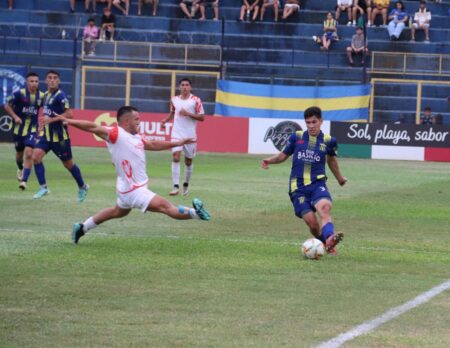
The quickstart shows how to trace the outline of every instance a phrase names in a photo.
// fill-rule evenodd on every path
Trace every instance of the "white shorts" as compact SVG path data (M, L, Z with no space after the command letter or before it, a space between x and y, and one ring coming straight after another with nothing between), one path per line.
M152 200L156 195L155 193L151 191L145 186L143 186L128 193L122 194L117 192L117 204L120 208L125 209L129 209L136 208L140 210L144 213L146 212L149 205Z
M428 29L429 27L429 23L413 23L414 28L417 29Z
M193 144L186 144L182 146L179 146L172 148L172 152L176 152L183 151L185 155L186 158L190 158L191 159L195 157L196 155L196 143L191 143ZM177 139L171 139L174 140L179 140Z
M300 6L297 4L285 4L285 8L292 8L298 10L300 9Z

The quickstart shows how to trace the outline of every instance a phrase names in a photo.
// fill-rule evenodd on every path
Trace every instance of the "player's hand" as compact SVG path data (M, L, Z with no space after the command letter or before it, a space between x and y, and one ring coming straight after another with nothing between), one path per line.
M349 180L345 177L343 177L339 179L338 182L340 186L344 186L347 182Z
M179 113L181 116L189 116L189 113L183 108L182 108Z
M261 162L261 168L266 169L266 170L269 169L269 163L267 159L263 159Z
M21 118L17 117L14 117L14 123L18 125L21 125L22 123L22 122Z

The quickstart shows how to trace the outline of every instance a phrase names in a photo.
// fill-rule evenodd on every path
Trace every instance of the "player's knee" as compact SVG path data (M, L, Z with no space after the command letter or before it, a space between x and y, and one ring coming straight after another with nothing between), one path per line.
M331 203L327 202L319 206L318 209L318 211L320 216L323 217L325 217L330 215L332 206Z
M191 166L193 161L191 158L185 158L185 162L186 166Z

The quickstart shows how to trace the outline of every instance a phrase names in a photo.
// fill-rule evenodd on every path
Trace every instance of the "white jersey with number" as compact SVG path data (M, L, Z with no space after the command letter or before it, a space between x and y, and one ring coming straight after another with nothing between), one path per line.
M116 189L119 194L124 194L129 193L141 187L146 187L148 180L146 169L146 159L144 147L144 141L139 134L132 135L120 127L108 127L109 131L107 142L108 148L112 156L112 160L116 170L117 176Z
M192 118L188 116L184 116L180 115L181 109L185 109L188 112L193 114L202 115L204 114L204 111L201 99L191 93L187 99L182 99L181 96L176 96L172 97L171 102L171 112L174 112L174 121L172 131L172 139L180 139L191 138L196 139L196 131L197 121Z

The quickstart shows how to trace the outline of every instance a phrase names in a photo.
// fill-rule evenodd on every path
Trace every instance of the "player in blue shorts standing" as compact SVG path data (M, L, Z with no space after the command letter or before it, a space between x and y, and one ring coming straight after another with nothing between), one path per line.
M47 92L45 92L43 101L44 109L44 126L39 135L33 154L33 160L36 174L40 187L39 191L34 196L35 199L39 199L48 194L49 192L46 182L45 175L45 169L42 162L45 155L51 150L62 162L64 167L68 169L79 186L78 199L79 203L85 200L89 188L83 179L79 167L73 162L72 158L71 145L67 126L63 124L62 120L66 118L72 118L72 114L70 109L68 100L64 92L59 89L60 81L60 77L58 72L51 70L46 75Z
M289 194L294 207L296 216L303 219L315 237L325 243L327 253L336 254L336 245L343 239L343 233L335 233L331 215L332 199L326 185L325 163L327 163L330 169L341 186L345 185L347 179L341 174L336 157L337 146L336 139L322 132L320 127L323 123L321 109L317 107L311 107L304 111L305 122L307 127L307 131L297 131L291 135L282 151L278 154L262 160L261 167L268 170L270 164L276 164L284 162L289 156L293 155L290 182ZM320 218L320 225L316 215L316 211Z
M13 132L14 136L14 141L16 153L16 161L18 169L16 178L20 181L19 188L25 190L27 185L27 181L31 171L32 165L32 155L37 135L39 110L42 104L44 93L38 90L39 82L39 77L36 73L30 72L26 77L26 87L17 91L7 99L7 103L5 107L6 112L13 118L15 124Z

